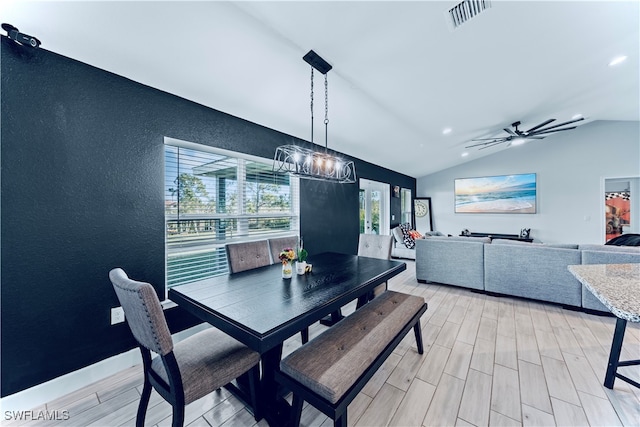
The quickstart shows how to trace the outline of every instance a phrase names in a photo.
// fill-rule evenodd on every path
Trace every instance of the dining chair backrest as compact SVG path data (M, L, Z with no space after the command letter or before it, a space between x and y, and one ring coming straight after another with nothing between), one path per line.
M274 238L268 240L271 254L272 258L272 263L280 263L279 254L285 249L290 248L295 250L298 244L298 240L297 236L288 236L290 237Z
M359 234L358 255L367 257L383 259L391 259L391 254L393 239L393 235L391 235Z
M391 258L391 253L393 242L393 235L360 234L358 246L358 256L390 260ZM387 282L384 283L376 287L369 295L360 297L357 304L356 309L361 308L368 301L383 293L387 288Z
M260 420L260 409L257 403L256 385L259 381L259 365L260 355L216 328L208 328L174 344L157 294L150 284L130 279L122 269L116 267L108 273L116 294L124 311L126 319L141 352L144 381L135 422L136 427L143 427L151 395L153 389L172 406L172 427L184 427L185 406L211 393L222 386L234 388L231 381L247 373L250 398L256 421Z
M154 289L149 283L141 282L130 279L122 269L116 268L110 271L109 276L116 294L125 314L127 322L135 338L139 344L152 351L163 356L173 351L173 342L160 302Z
M231 273L236 273L247 270L269 265L271 264L270 254L268 241L266 239L257 241L236 243L231 243L226 245L226 251Z

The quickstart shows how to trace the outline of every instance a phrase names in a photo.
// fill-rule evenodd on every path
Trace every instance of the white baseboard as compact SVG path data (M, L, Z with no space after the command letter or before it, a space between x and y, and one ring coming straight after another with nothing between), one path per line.
M5 411L15 411L30 410L40 407L44 404L95 382L106 378L132 366L142 363L141 355L138 347L128 351L101 361L89 366L56 378L44 383L0 399L0 410L3 415ZM173 335L174 343L178 342L210 326L206 324L201 324Z
M2 411L15 411L36 409L46 403L86 386L94 382L101 380L142 362L140 350L136 348L109 358L89 366L59 377L17 393L5 397L0 400L0 407Z

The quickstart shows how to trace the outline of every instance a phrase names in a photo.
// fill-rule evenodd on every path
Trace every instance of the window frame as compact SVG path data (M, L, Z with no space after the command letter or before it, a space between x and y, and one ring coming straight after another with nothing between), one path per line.
M262 164L272 168L274 163L273 159L264 158L247 154L168 137L164 137L163 149L168 146L224 156L239 160L237 175L237 193L241 194L236 213L186 213L182 214L178 211L174 214L168 214L165 206L164 220L165 226L164 234L165 238L165 300L167 297L169 288L183 283L169 284L169 261L170 255L175 255L182 252L204 250L217 250L224 247L227 243L244 242L291 236L299 236L300 230L300 179L292 175L288 175L291 198L291 211L284 212L246 213L247 205L244 201L245 185L251 182L243 165L247 162L252 162ZM246 234L235 234L230 238L222 240L212 239L202 239L203 243L189 244L185 242L182 251L177 247L182 243L170 242L177 246L171 247L169 240L169 222L189 219L189 215L198 220L214 220L245 221L268 218L290 218L293 222L292 229L262 233L253 236L248 230ZM163 200L167 202L167 155L165 150L164 158L163 189ZM235 230L239 230L237 222ZM178 170L178 176L182 173Z

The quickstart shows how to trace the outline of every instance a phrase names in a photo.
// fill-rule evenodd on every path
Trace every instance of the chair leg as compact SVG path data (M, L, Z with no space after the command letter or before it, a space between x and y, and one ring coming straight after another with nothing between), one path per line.
M347 409L345 409L344 413L341 414L338 418L334 420L334 427L347 427Z
M301 331L301 338L302 344L306 344L309 340L309 328L306 328Z
M172 427L183 427L184 425L185 408L184 405L177 404L173 404Z
M147 408L150 400L150 396L152 391L152 387L146 375L145 378L142 392L141 397L138 408L136 420L136 427L144 427L144 423L146 415Z
M291 415L291 420L290 425L293 427L300 427L301 416L303 404L303 399L294 393L293 396Z
M424 351L423 346L422 336L419 319L414 326L414 329L416 341L418 352L419 354L423 354Z

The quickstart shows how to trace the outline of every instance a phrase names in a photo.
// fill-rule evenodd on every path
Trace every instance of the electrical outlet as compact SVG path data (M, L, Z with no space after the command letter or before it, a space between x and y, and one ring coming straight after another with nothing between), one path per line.
M123 310L122 307L114 307L116 308L111 308L111 325L113 325L124 322L125 320L125 315Z

